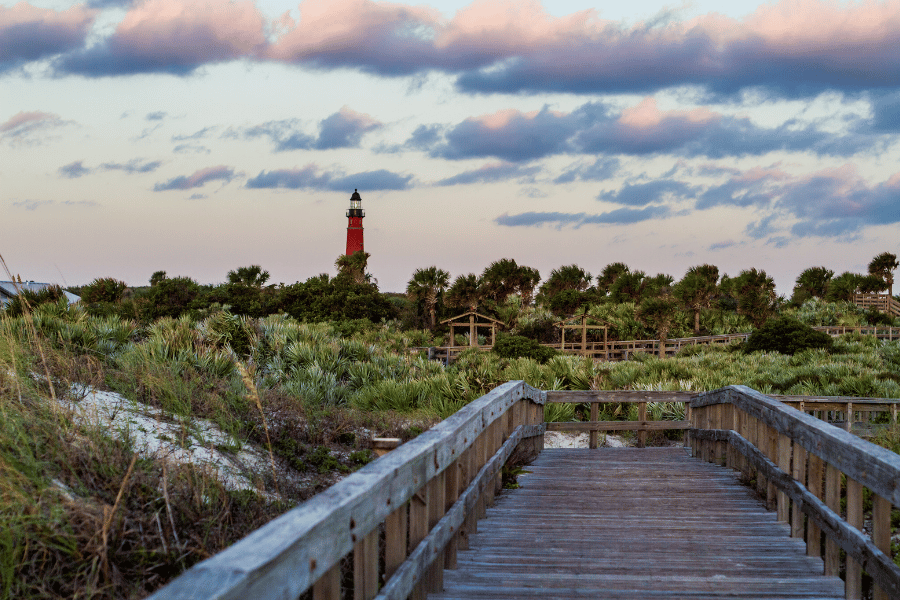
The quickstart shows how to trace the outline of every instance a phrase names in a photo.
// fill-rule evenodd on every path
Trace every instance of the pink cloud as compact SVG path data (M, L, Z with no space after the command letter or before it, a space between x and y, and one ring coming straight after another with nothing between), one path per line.
M83 5L77 5L62 11L39 8L24 2L20 2L11 7L0 6L0 62L33 60L77 47L82 45L99 11L87 8Z
M263 47L266 41L263 28L263 19L253 3L248 1L230 2L223 0L148 0L131 9L116 29L112 42L118 49L125 49L131 53L157 59L192 62L224 60L249 55Z
M370 0L306 0L300 4L301 21L269 48L268 54L271 58L295 62L307 60L327 63L365 61L367 56L373 61L407 63L416 68L420 65L422 52L428 50L432 44L416 35L417 29L437 27L441 16L435 9L384 2L374 2ZM283 26L289 25L291 21L283 18L279 24Z
M675 122L680 122L690 124L705 125L721 119L721 115L705 108L701 107L691 110L680 110L660 111L657 106L657 101L651 97L646 97L637 105L623 110L618 120L619 124L634 129L654 129L662 125L669 125Z
M227 182L231 181L235 176L234 169L227 166L221 165L201 169L188 176L180 176L173 178L166 182L156 184L153 191L179 190L186 190L204 186L208 181L221 180Z
M67 125L71 123L62 119L59 115L38 111L23 111L16 114L0 125L0 139L6 139L14 143L32 141L40 141L34 139L39 132Z

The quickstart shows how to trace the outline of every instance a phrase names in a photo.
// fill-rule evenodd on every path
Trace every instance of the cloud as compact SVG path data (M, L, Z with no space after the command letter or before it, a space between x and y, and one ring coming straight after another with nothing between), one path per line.
M724 183L707 188L698 198L696 205L696 209L707 209L717 206L737 206L741 207L756 206L769 206L778 195L780 183L790 178L788 174L777 167L756 167L743 172L729 169L716 171L708 169L703 169L705 175L721 174L725 172L732 173L731 177Z
M717 242L713 243L709 245L707 249L710 251L716 251L734 247L740 245L735 241L730 239Z
M266 44L263 18L252 2L219 0L147 0L133 6L109 37L88 49L68 54L56 62L58 72L96 77L158 72L179 75L189 74L202 65L254 56L263 51Z
M18 113L0 125L0 140L6 140L15 145L22 143L32 143L39 144L44 140L38 134L57 128L71 124L70 120L65 122L59 115L37 111L24 111Z
M227 183L231 181L235 176L233 168L222 165L207 168L199 170L188 176L181 176L175 177L164 183L157 183L153 188L154 191L180 190L186 190L200 187L211 181L221 180Z
M767 237L780 230L777 224L778 215L773 213L757 221L749 223L745 229L745 233L749 236L755 239L760 239Z
M900 132L900 93L886 95L875 98L873 102L873 121L872 126L874 130L893 133Z
M454 185L503 181L514 179L532 181L534 176L542 169L538 166L526 166L503 162L487 164L477 169L466 171L438 181L434 185L441 186L449 186Z
M29 211L34 211L40 208L48 206L55 202L52 200L24 200L20 201L16 201L12 202L13 207L23 208Z
M777 151L807 151L822 155L845 156L889 143L888 139L874 131L864 132L861 128L862 121L852 124L851 131L841 135L821 130L814 124L800 126L792 121L770 128L755 125L748 118L723 115L701 107L688 110L661 110L654 98L645 98L636 105L617 112L604 103L588 102L570 112L555 111L546 106L539 110L529 112L507 109L490 114L469 118L445 130L441 137L434 128L424 130L416 142L411 138L396 150L431 145L427 150L432 157L452 159L493 157L513 162L521 162L564 153L644 155L670 154L675 156L716 158L762 155ZM612 163L597 162L593 171L565 173L558 182L566 183L577 178L600 177L613 167Z
M576 180L589 181L601 181L610 179L619 171L621 164L620 159L613 157L601 157L592 163L587 165L581 164L574 164L567 168L564 172L553 181L558 184L565 183L570 183Z
M655 180L650 182L640 183L629 183L614 191L601 192L596 198L602 201L633 206L643 206L653 203L659 203L667 201L677 201L684 200L695 192L695 187L685 183L673 180Z
M143 159L133 159L125 163L102 163L98 167L92 168L84 166L83 160L75 161L57 169L60 176L72 179L91 174L98 170L109 171L123 171L129 174L147 173L155 171L162 165L162 160L151 161Z
M672 213L667 206L650 206L641 209L623 208L599 214L548 212L526 212L514 215L504 214L493 220L499 225L513 227L535 227L547 224L559 227L566 225L571 225L577 228L583 225L594 224L598 225L611 224L626 225L648 220L668 217Z
M82 47L99 11L79 5L60 11L35 7L25 2L19 2L10 7L0 6L0 72L28 62L38 60Z
M229 130L222 136L231 138L242 137L249 139L267 137L274 143L276 151L306 150L316 149L320 150L342 148L358 148L364 135L371 131L381 128L382 124L370 115L356 112L345 105L338 111L319 122L319 133L315 137L303 132L301 120L293 119L271 121L255 126L237 130Z
M149 113L144 118L149 121L159 121L164 119L167 115L167 113L163 111L158 111Z
M321 121L319 136L315 143L315 149L328 149L354 147L358 147L364 134L379 128L383 125L369 115L353 111L345 105L340 110Z
M63 177L72 179L79 178L92 172L92 170L83 166L83 161L75 161L58 169L58 173Z
M508 109L484 116L468 118L446 132L444 142L433 147L430 151L431 156L452 159L463 159L477 157L494 157L513 162L526 161L563 152L568 149L567 139L576 131L576 123L572 115L552 110L546 106L539 111L523 112L513 109Z
M412 175L400 175L383 169L363 172L349 175L334 171L321 171L318 166L311 164L301 169L284 169L260 172L257 176L249 179L246 183L246 188L257 189L313 189L339 191L345 191L351 189L376 190L401 190L409 188Z
M211 150L204 146L188 144L179 144L173 148L173 153L199 153L210 154Z
M157 160L153 161L142 159L133 159L125 163L102 163L99 168L106 170L120 170L130 174L155 172L162 164L162 161Z
M900 222L900 173L895 174L883 183L871 184L859 176L855 166L848 164L838 168L823 170L791 182L785 187L774 208L790 213L799 219L790 232L797 236L845 236L855 234L865 226L878 225L892 225Z
M593 10L553 20L535 3L518 12L517 19L502 30L505 35L481 33L473 26L467 39L449 46L458 51L475 44L482 52L493 50L494 61L462 73L457 82L458 88L471 93L531 93L554 92L585 93L645 93L671 87L694 85L716 94L733 94L745 89L762 88L782 96L798 97L816 95L827 88L850 91L896 86L900 79L900 62L895 51L900 27L900 4L895 0L847 5L815 0L786 0L774 5L760 5L753 14L739 20L712 13L686 21L640 22L630 27L597 18ZM497 3L475 3L487 7Z
M210 126L199 130L191 134L179 135L177 134L172 136L172 142L203 139L209 134L213 132L217 129L215 126Z
M731 97L750 90L778 97L812 97L830 89L850 93L894 90L900 83L900 58L895 50L900 36L900 0L848 4L823 0L788 0L758 6L754 12L738 20L714 12L682 21L668 14L631 24L602 19L594 9L557 17L549 14L537 0L476 0L447 19L434 7L368 0L303 0L298 22L288 13L268 24L252 1L202 0L92 0L93 7L122 6L129 9L114 31L87 49L83 44L98 11L80 5L61 12L36 8L23 2L0 11L0 63L6 67L63 53L54 64L59 73L106 76L153 72L186 75L207 64L236 60L277 61L320 70L350 69L387 77L422 76L436 71L454 77L457 89L468 94L506 93L651 94L661 90L689 86L714 96Z

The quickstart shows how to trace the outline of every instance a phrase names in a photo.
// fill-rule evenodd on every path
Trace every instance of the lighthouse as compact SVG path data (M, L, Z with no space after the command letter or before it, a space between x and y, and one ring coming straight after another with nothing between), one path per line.
M350 256L359 251L364 251L363 236L363 226L362 222L365 214L361 206L361 198L357 188L352 195L350 201L350 207L347 211L348 222L346 250L346 255Z

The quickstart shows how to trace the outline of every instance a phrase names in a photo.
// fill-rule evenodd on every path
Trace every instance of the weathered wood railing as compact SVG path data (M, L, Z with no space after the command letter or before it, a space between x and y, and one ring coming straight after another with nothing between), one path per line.
M835 425L840 425L847 431L852 431L855 425L861 425L863 429L858 429L857 434L864 435L872 432L867 429L876 419L877 415L884 414L889 426L895 428L898 424L898 407L900 407L900 398L877 398L833 396L795 396L768 394L767 395L801 411Z
M590 404L590 421L568 422L546 422L547 431L589 432L589 448L594 449L598 447L598 432L625 431L637 431L639 447L645 447L647 432L652 431L683 430L691 429L691 422L687 418L682 420L665 420L653 421L648 419L648 403L657 403L664 402L688 404L695 393L678 391L667 392L645 391L611 391L591 390L587 391L546 391L546 403L563 403ZM629 420L599 421L599 405L616 403L638 404L638 419L634 421Z
M588 356L596 360L613 361L622 361L629 360L637 353L659 355L660 349L660 340L629 340L589 341L584 344L580 341L567 341L563 344L559 343L548 343L543 345L557 349L565 353ZM664 357L672 357L685 347L697 345L707 345L720 346L743 341L749 337L750 332L729 334L667 339L663 345L662 351ZM834 337L850 333L872 336L880 340L891 341L900 340L900 327L870 326L817 326L812 329L825 332ZM440 360L446 363L453 362L459 354L473 347L488 351L493 347L489 344L477 346L444 346L420 349L416 348L410 351L427 351L429 358Z
M881 312L895 316L900 316L900 302L888 294L870 293L872 294L855 294L853 297L853 302L863 308L874 308Z
M900 570L891 559L891 505L900 506L900 456L744 386L731 386L711 392L702 393L690 402L692 427L690 434L692 451L695 456L742 470L750 478L756 477L757 488L777 512L779 520L790 524L792 537L805 537L808 556L823 556L825 575L840 575L841 549L846 553L845 578L847 599L861 599L863 568L875 583L875 600L900 599ZM863 487L873 494L871 540L863 528ZM846 516L842 518L841 499L842 490L846 495ZM842 485L842 473L847 483Z
M354 600L423 598L427 592L441 590L443 569L455 567L457 549L467 547L468 534L477 530L477 522L501 485L501 468L514 453L535 454L543 448L543 406L546 394L517 380L495 388L439 424L257 530L229 548L185 572L166 587L149 596L154 600L195 599L270 599L297 598L311 589L314 600L339 600L342 596L342 562L352 554L352 584Z

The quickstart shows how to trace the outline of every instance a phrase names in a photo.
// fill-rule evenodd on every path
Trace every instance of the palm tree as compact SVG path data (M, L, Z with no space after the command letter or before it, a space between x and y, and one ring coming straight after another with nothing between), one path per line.
M892 291L892 285L894 281L893 273L900 265L896 255L887 252L883 252L872 259L868 266L868 274L880 277L885 283L888 289L889 296L893 296Z
M268 271L263 271L260 265L252 265L248 267L240 267L236 270L227 272L228 283L234 284L238 284L259 289L268 281L270 276ZM163 278L166 276L163 272Z
M439 294L449 286L449 273L434 266L417 269L408 283L407 290L407 295L412 302L423 300L429 311L430 317L430 328L434 329L436 325L436 309Z
M472 311L476 311L479 303L484 293L482 287L480 279L473 272L466 275L460 275L454 280L453 284L448 290L445 298L446 302L449 306L467 308Z
M646 288L648 279L643 271L638 270L633 272L629 271L620 272L616 277L614 281L609 287L609 294L613 302L617 303L628 302L640 302Z
M615 282L619 276L630 271L629 267L626 264L619 262L608 264L597 278L597 286L599 290L605 294L610 293L611 287Z
M635 318L645 326L657 332L659 343L658 353L660 358L665 358L665 345L668 333L674 324L677 314L677 303L671 296L658 296L645 299L638 307L635 313Z
M797 278L793 289L792 302L799 304L812 297L823 299L827 295L829 284L832 279L834 272L824 267L812 267L803 271Z
M577 265L573 264L560 267L551 271L550 277L541 285L539 295L547 301L557 294L563 291L570 290L581 292L586 290L590 287L592 280L592 275Z
M338 277L346 277L359 284L366 283L371 276L366 273L367 261L371 255L363 251L357 251L350 255L340 255L335 262L335 265L338 270Z
M490 264L482 273L481 280L484 287L485 295L499 304L504 303L509 296L518 292L522 297L525 304L530 302L532 293L540 278L539 272L535 269L524 266L519 266L514 259L503 258Z
M703 308L709 308L718 289L717 285L719 276L718 266L705 264L690 268L683 279L673 289L674 294L685 308L694 312L694 335L700 335L700 313Z
M740 272L739 277L729 280L730 293L737 299L737 312L748 317L757 329L761 327L776 310L778 305L778 299L775 289L774 280L766 274L764 270L751 269Z

